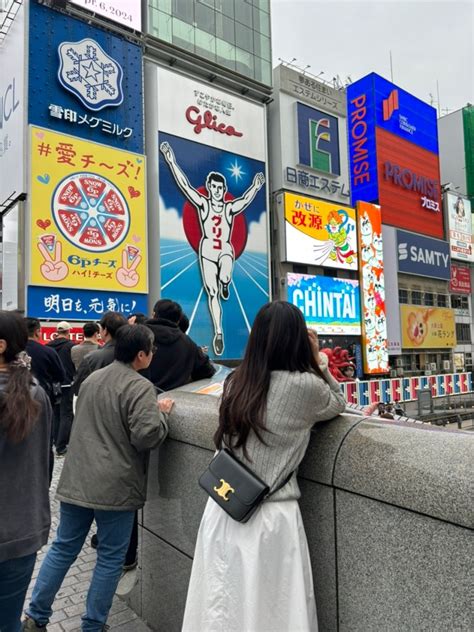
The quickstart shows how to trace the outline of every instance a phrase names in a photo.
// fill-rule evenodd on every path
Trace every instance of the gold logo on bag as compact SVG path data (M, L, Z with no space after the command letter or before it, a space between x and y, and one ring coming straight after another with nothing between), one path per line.
M228 501L229 499L228 495L231 493L235 493L235 491L224 479L220 479L221 486L220 487L214 486L214 490L224 501Z

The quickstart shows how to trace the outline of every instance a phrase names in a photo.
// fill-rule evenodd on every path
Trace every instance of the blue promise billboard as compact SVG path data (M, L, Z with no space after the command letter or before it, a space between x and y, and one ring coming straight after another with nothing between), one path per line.
M376 147L376 127L380 128L427 151L438 154L438 141L436 109L373 72L372 73L348 86L347 91L349 154L350 164L352 205L358 200L370 202L379 201Z
M60 132L139 153L143 153L142 52L140 47L124 39L31 1L30 6L29 48L28 122Z
M397 230L397 250L398 268L399 272L440 279L448 281L451 275L450 251L448 242L431 238L401 230Z

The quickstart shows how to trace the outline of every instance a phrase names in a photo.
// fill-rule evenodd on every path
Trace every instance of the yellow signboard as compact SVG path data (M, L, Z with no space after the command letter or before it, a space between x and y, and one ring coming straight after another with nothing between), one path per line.
M284 197L286 260L290 262L354 270L358 268L357 255L356 216L354 208L286 192Z
M31 126L31 247L30 284L44 286L147 293L147 272L146 196L145 183L146 169L144 156Z
M454 311L448 308L431 308L414 305L401 305L401 313L402 347L406 349L429 349L447 347L451 348L456 346L456 337Z

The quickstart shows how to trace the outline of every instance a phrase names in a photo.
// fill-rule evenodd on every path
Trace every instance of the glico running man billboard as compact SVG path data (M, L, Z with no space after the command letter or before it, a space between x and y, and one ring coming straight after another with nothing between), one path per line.
M435 109L374 73L348 86L347 92L351 193L352 205L358 200L381 204L383 223L436 237L444 237L441 201L436 114Z
M156 149L159 153L161 296L177 300L190 318L190 334L199 344L208 346L212 355L224 358L242 357L251 324L260 306L269 300L269 274L268 267L265 158L265 118L263 108L210 86L161 69L158 73L158 92L162 95L174 95L172 99L157 97L159 134Z

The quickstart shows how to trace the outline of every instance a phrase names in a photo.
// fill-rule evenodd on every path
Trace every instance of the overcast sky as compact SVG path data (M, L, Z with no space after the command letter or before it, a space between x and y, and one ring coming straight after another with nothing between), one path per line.
M392 53L394 83L437 107L437 83L438 79L442 114L461 108L468 102L474 103L474 0L461 1L453 0L371 0L367 1L349 0L271 0L272 26L273 66L280 64L278 57L290 62L296 56L294 63L301 69L310 64L309 72L315 75L324 70L322 78L331 81L337 74L344 81L349 74L354 81L373 71L390 80L390 49Z

